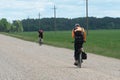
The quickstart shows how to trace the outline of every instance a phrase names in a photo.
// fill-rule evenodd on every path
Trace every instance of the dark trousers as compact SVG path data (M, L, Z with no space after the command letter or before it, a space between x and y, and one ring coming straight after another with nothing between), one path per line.
M75 49L74 54L74 59L77 60L79 59L79 55L80 55L78 51L82 48L83 44L83 42L79 43L74 43L74 51Z
M43 39L43 33L39 33L39 37Z

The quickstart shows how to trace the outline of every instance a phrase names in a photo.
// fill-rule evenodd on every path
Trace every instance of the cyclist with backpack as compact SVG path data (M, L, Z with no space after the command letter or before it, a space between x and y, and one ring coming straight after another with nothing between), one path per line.
M39 37L39 42L40 44L43 43L43 30L41 28L39 31L38 29Z
M72 31L72 36L74 39L74 51L75 49L74 54L74 58L75 60L74 65L78 65L78 61L79 57L80 53L79 55L78 51L80 48L82 52L83 47L83 43L86 42L86 33L83 27L82 28L79 24L75 24L75 27Z

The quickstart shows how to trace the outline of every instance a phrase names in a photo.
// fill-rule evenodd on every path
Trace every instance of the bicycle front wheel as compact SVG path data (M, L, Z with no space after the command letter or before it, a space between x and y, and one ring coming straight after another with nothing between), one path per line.
M39 38L39 45L42 45L42 40L43 39Z
M78 67L81 68L82 64L82 53L80 53L79 56L78 63Z

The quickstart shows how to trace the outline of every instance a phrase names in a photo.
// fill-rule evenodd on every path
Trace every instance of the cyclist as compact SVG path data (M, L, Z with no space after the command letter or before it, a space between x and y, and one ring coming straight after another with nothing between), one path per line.
M43 41L43 30L41 28L39 31L38 29L39 37L40 41L41 40L42 43Z
M82 28L79 24L75 24L75 27L72 31L72 36L74 39L74 58L75 60L74 65L78 65L79 54L78 51L80 48L82 52L83 47L82 49L83 46L83 43L86 42L86 33L83 27Z

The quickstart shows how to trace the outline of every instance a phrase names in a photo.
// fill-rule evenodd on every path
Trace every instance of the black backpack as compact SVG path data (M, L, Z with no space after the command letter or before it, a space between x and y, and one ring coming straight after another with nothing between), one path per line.
M86 53L82 51L82 59L85 59L83 60L87 59L87 54Z
M84 40L83 35L85 34L81 31L76 31L75 33L74 31L75 37L75 43L83 43L83 38Z

